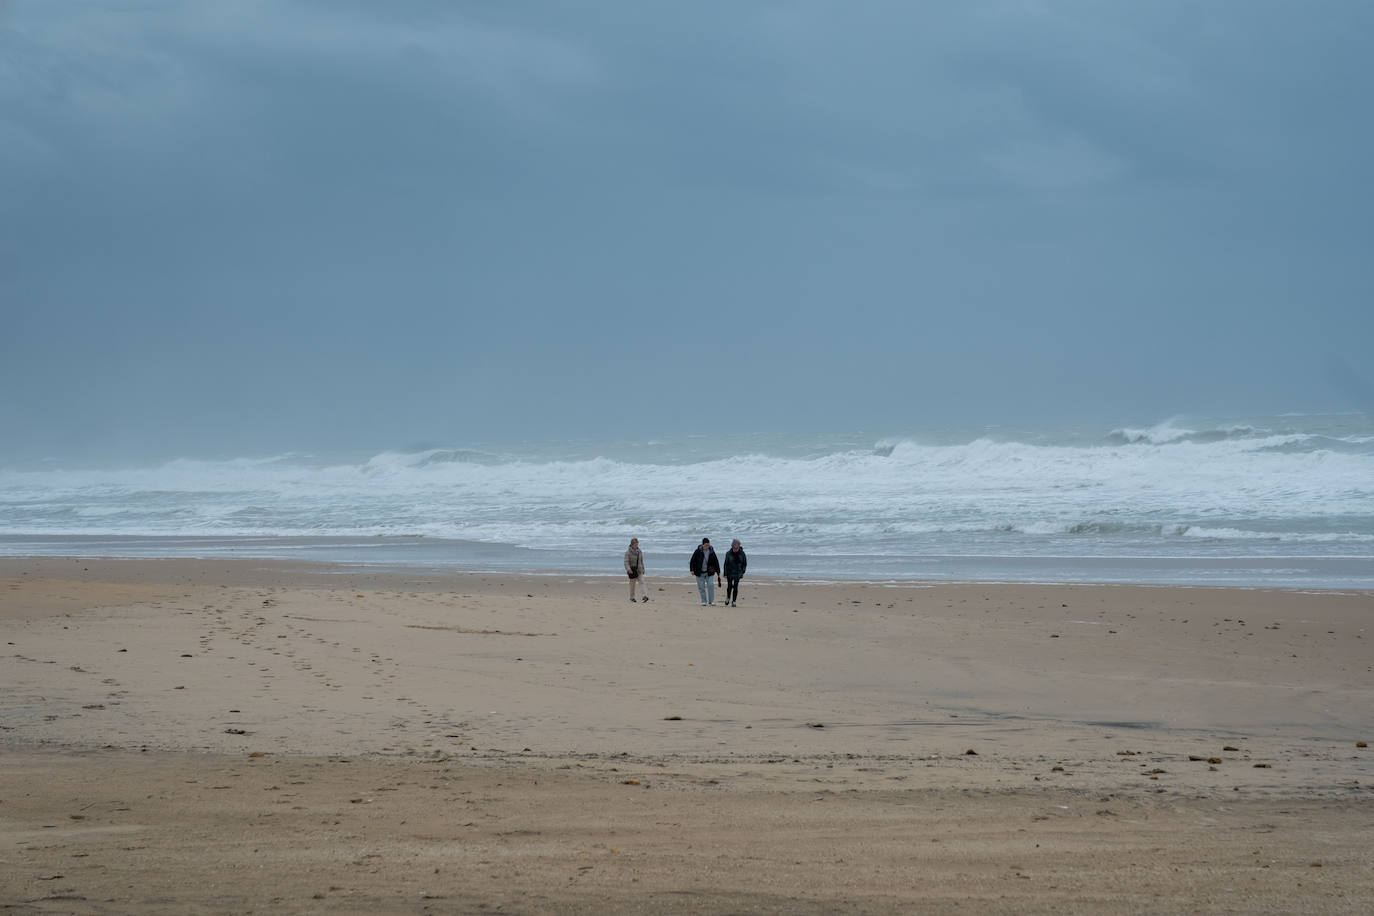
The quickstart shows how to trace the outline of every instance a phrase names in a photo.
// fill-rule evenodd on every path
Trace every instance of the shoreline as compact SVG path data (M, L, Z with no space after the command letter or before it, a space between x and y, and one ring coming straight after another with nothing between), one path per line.
M1127 913L1145 910L1366 912L1374 898L1374 875L1361 851L1374 804L1367 710L1374 707L1374 595L1254 589L1079 585L826 585L745 578L739 608L700 607L690 576L648 576L653 600L626 607L626 581L614 577L366 570L264 560L0 558L0 749L1 901L61 912L405 912L502 906L511 912L932 911Z
M1374 591L1374 555L1323 554L1120 556L1080 555L961 555L883 556L862 554L801 556L769 554L751 550L751 565L781 582L819 581L909 584L935 583L1056 585L1081 584L1359 591ZM573 555L511 545L413 536L318 537L252 536L20 535L0 533L0 559L52 557L178 559L209 561L242 558L305 562L399 574L463 572L467 573L591 576L616 574L619 554L592 553ZM685 567L690 548L678 555L646 550L651 574L663 571L665 562Z

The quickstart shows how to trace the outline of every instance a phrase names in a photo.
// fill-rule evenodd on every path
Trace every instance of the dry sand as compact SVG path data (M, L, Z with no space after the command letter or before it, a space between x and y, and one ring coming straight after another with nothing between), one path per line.
M382 573L257 561L0 559L0 906L18 913L328 912L1374 912L1374 756L1358 745L1374 732L1374 595L1230 589L990 585L805 585L745 579L740 608L700 608L690 576L650 578L654 601L630 607L623 578Z

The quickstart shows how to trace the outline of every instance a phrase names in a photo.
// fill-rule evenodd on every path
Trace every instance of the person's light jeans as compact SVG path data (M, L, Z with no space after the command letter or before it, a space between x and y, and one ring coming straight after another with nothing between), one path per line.
M715 579L713 575L708 574L696 576L699 593L703 604L714 604Z

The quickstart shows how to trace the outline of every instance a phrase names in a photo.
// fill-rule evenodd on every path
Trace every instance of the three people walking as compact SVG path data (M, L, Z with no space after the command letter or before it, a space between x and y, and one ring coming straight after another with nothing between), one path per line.
M728 585L724 602L730 607L736 606L740 579L744 576L747 566L747 558L739 540L735 538L726 554L723 567L708 538L704 538L690 557L689 569L696 579L702 606L714 606L716 588L720 586L722 573ZM646 570L644 558L637 538L632 538L623 558L624 568L629 581L629 601L633 603L649 601L648 588L645 579ZM636 598L637 589L642 593Z

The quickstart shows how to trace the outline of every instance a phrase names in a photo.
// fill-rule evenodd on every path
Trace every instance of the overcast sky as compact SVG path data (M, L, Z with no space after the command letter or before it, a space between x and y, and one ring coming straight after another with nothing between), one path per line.
M1175 414L1358 410L1374 336L1373 5L1365 0L825 2L342 2L338 0L0 0L0 458L254 455L286 451L703 432L897 430L988 423L1156 420Z

